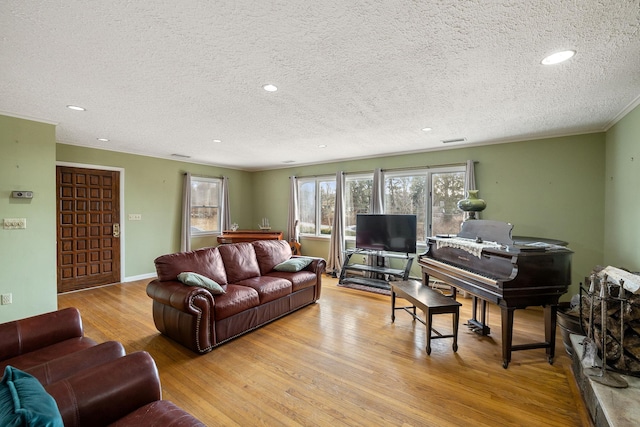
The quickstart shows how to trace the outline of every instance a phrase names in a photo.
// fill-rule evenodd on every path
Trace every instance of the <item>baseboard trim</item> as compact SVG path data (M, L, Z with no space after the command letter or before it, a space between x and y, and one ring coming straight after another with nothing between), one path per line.
M122 280L123 283L136 281L141 280L154 278L157 276L156 273L147 273L145 274L138 275L134 276L126 277Z

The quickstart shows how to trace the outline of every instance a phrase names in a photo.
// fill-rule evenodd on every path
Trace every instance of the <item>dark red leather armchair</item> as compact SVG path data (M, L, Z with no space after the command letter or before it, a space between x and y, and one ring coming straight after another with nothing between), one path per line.
M73 307L64 309L27 318L0 324L0 373L8 365L23 370L96 345L95 341L84 336L82 321L79 311Z
M45 386L76 374L83 370L92 368L121 357L125 356L126 352L122 344L116 341L109 341L72 353L23 370L37 378L40 383Z
M33 375L55 399L63 419L65 426L160 426L164 427L191 426L205 426L201 422L171 402L161 399L161 386L155 362L147 352L138 352L125 355L125 349L119 342L109 341L99 344L84 335L80 313L74 307L0 324L0 373L9 365Z
M205 426L201 422L171 402L161 399L161 388L159 376L154 360L147 352L139 351L113 360L45 386L46 391L55 399L66 427L90 426L94 427L105 426Z

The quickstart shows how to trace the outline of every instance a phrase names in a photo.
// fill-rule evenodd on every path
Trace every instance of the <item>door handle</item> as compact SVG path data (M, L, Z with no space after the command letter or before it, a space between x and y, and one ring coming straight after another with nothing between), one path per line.
M120 227L119 223L114 223L113 226L113 237L118 238L119 238L120 234Z

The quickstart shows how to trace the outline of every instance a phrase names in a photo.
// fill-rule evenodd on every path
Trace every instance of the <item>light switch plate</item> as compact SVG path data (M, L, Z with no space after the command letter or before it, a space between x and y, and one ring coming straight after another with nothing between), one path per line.
M3 228L6 229L26 229L26 218L7 218L3 219Z
M140 221L142 218L141 214L129 214L128 217L129 220L132 221Z

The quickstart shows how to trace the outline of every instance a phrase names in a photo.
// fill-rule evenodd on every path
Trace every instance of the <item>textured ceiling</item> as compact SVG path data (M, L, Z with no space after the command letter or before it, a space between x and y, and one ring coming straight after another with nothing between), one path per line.
M58 142L166 158L174 154L191 156L190 161L249 170L257 170L356 158L603 131L640 102L640 0L501 1L495 0L383 0L174 1L3 0L0 4L0 113L55 123ZM577 55L565 63L547 67L539 64L544 55L566 49L576 49ZM261 88L266 83L276 84L280 90L270 94ZM72 103L87 108L79 113L64 107ZM440 140L466 138L466 142L443 144Z

